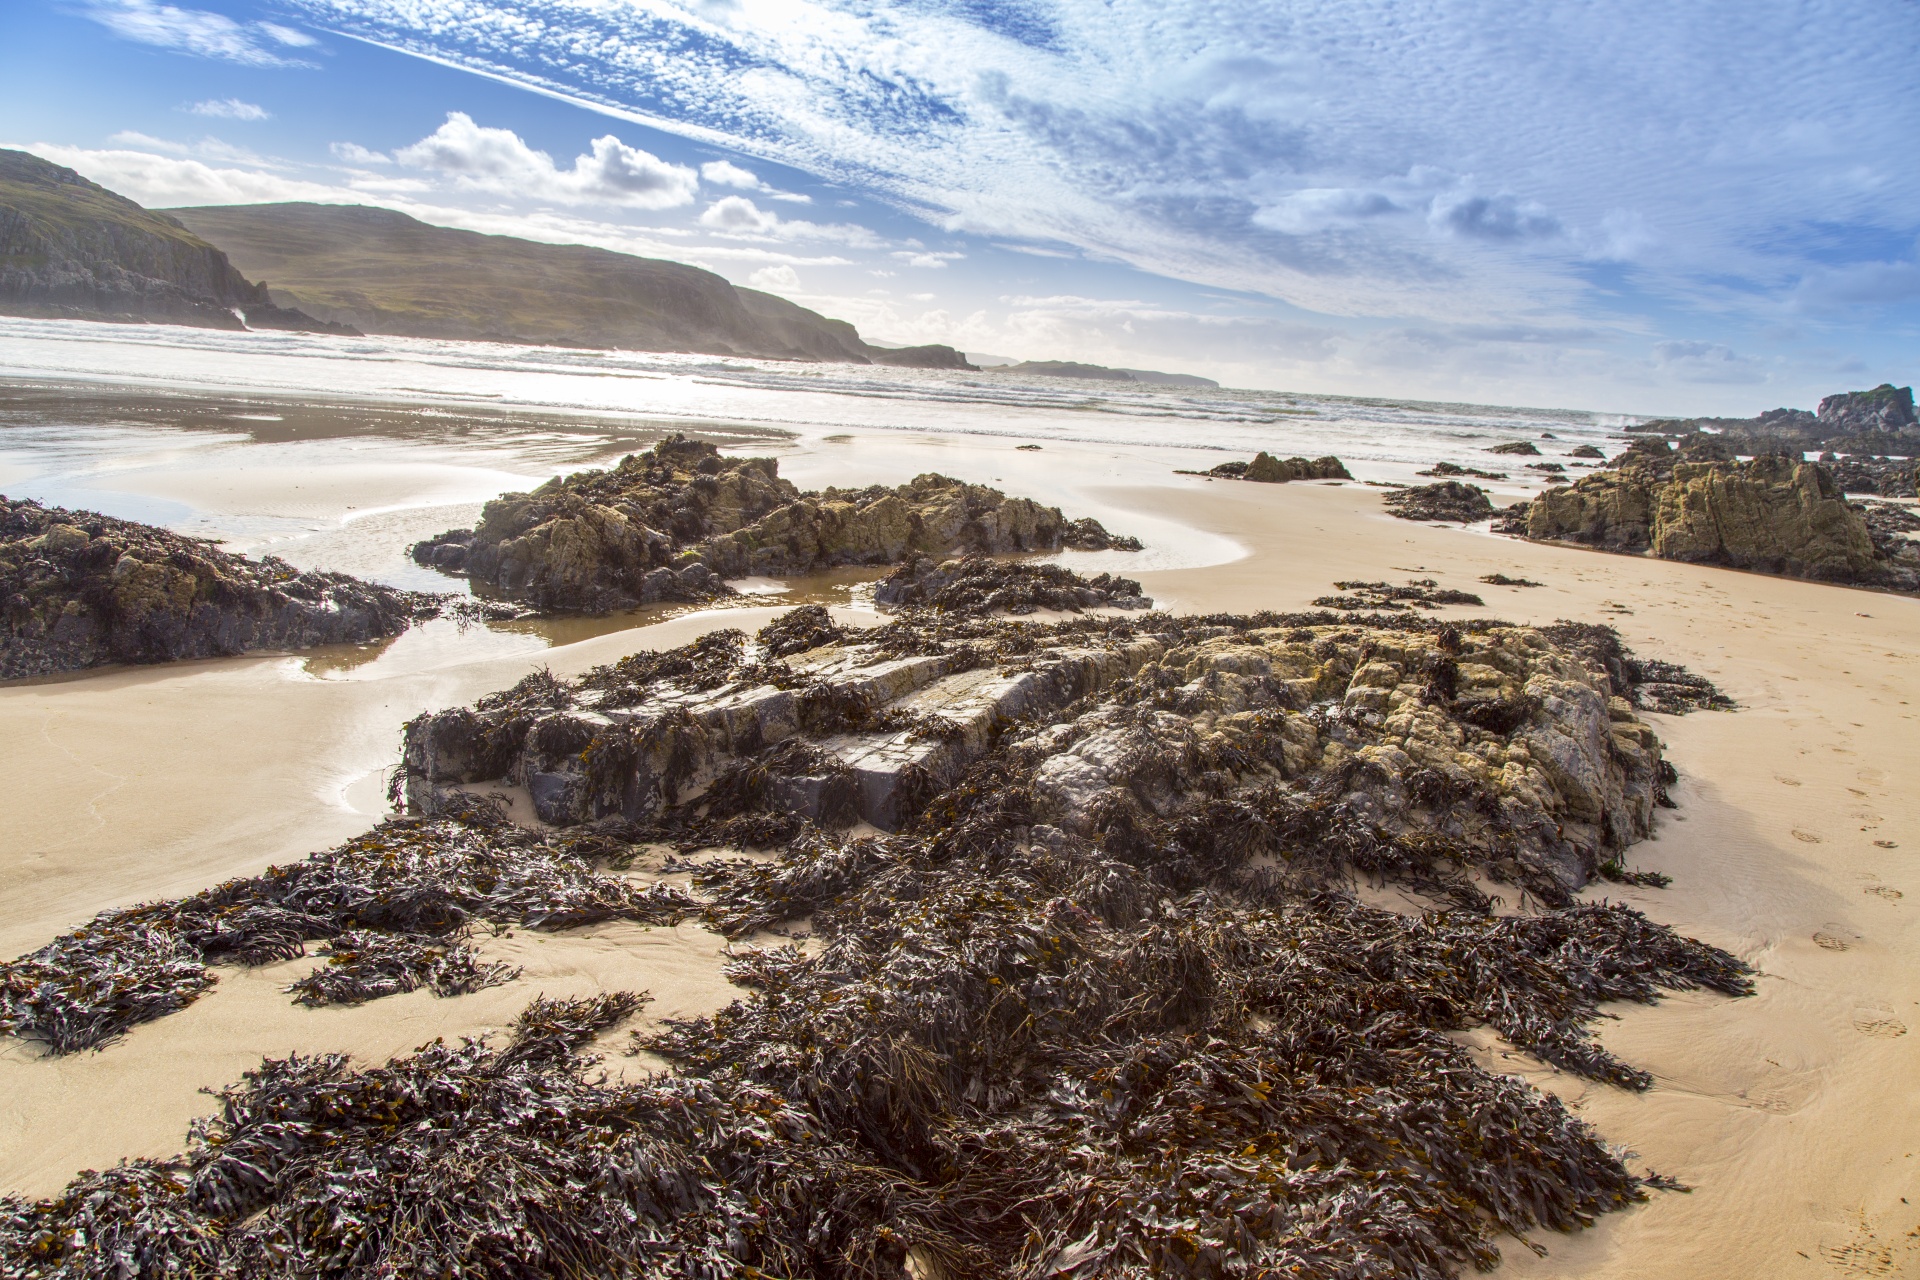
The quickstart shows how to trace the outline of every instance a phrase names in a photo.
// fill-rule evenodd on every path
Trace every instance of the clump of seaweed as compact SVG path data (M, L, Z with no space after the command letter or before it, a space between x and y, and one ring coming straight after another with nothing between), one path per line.
M1397 611L1410 607L1431 610L1447 605L1484 606L1484 600L1475 594L1452 589L1440 589L1435 579L1413 579L1403 587L1384 582L1336 581L1335 588L1350 594L1320 597L1313 601L1314 606L1327 609Z
M695 905L673 891L601 875L563 839L549 840L507 823L485 804L473 804L460 818L393 819L334 849L187 897L110 911L26 957L0 964L0 1032L39 1038L56 1054L98 1047L136 1025L186 1007L213 985L212 963L254 965L301 956L308 941L330 940L330 962L291 988L302 1003L355 1002L425 985L447 996L507 980L503 969L479 962L461 937L479 922L554 930L618 918L670 924Z
M1142 595L1138 581L1102 573L1090 579L1058 564L998 561L981 555L939 562L920 555L904 563L875 588L875 605L890 611L923 608L939 612L984 616L996 613L1029 614L1041 608L1076 613L1092 607L1131 609L1151 608L1152 600Z
M1620 640L1617 631L1602 625L1561 620L1540 630L1553 642L1580 654L1583 658L1606 669L1618 692L1637 708L1678 715L1701 709L1736 710L1737 704L1710 681L1675 663L1637 657Z
M1511 577L1503 573L1497 572L1481 576L1479 580L1483 583L1490 585L1514 587L1539 587L1545 584L1520 577Z

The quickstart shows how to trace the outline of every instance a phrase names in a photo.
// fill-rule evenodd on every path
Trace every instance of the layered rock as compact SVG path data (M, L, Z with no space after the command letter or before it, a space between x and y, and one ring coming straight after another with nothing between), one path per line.
M1298 617L1106 620L1045 626L975 620L955 626L911 620L864 633L840 631L813 617L804 631L819 647L770 658L786 633L720 633L682 651L640 654L567 683L541 676L475 706L421 717L407 726L402 783L413 808L434 813L491 781L524 784L541 819L565 825L612 817L646 824L733 816L745 809L842 826L859 818L891 831L990 749L1006 749L1033 770L1038 840L1154 829L1232 797L1289 795L1331 806L1368 839L1442 841L1457 861L1560 900L1648 830L1663 790L1658 741L1606 666L1533 630L1496 624L1343 623L1321 614Z
M1075 549L1139 549L1137 540L1112 537L1094 519L1069 520L1057 509L935 474L922 475L904 486L804 493L779 476L775 459L722 457L713 445L674 436L610 469L556 478L531 493L508 494L487 504L476 529L451 531L412 548L416 561L470 577L480 588L551 610L605 611L661 600L699 600L727 594L726 577L803 574L838 566L894 564L910 555L997 554Z
M265 284L251 283L232 266L225 254L172 219L146 209L66 169L24 152L0 150L0 313L47 317L183 324L236 330L250 327L352 333L351 327L324 323L296 309L275 305Z
M1623 466L1584 477L1569 487L1552 489L1535 499L1527 512L1526 535L1533 539L1577 542L1617 552L1649 552L1656 557L1840 582L1871 583L1884 579L1888 565L1877 555L1865 524L1820 465L1768 455L1746 463L1674 462L1668 468L1628 456Z
M368 583L339 573L301 572L272 556L258 561L220 551L213 544L146 525L0 497L0 678L36 676L112 663L141 663L230 655L258 649L299 649L324 644L362 642L396 634L416 619L438 612L442 598Z

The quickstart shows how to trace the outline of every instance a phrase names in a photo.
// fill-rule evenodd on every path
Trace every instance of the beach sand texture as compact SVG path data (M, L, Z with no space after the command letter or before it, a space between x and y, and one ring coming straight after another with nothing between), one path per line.
M1301 609L1338 579L1431 578L1485 596L1488 615L1537 623L1563 618L1612 623L1638 653L1687 664L1741 703L1739 712L1652 718L1682 779L1656 839L1628 851L1628 864L1674 877L1668 890L1597 886L1684 932L1732 950L1760 970L1755 999L1680 994L1601 1026L1601 1039L1658 1081L1640 1096L1555 1073L1478 1036L1489 1061L1566 1096L1604 1135L1695 1190L1656 1197L1575 1236L1546 1236L1544 1258L1511 1241L1503 1271L1525 1276L1646 1277L1897 1275L1920 1269L1920 1120L1908 1098L1920 1042L1920 877L1908 871L1919 844L1920 600L1508 540L1387 518L1376 491L1356 486L1266 486L1173 477L1098 491L1103 506L1238 541L1250 554L1226 564L1138 575L1162 606L1182 611ZM778 608L706 613L535 652L494 648L469 660L450 644L412 662L377 659L318 678L302 658L251 657L0 688L0 759L9 797L0 850L0 950L20 955L105 907L188 891L335 843L375 821L401 723L419 711L466 702L542 665L571 673L643 647L671 647L714 625L760 627ZM486 950L526 966L519 982L447 1001L421 991L351 1009L297 1009L277 988L317 962L314 957L248 972L221 968L218 987L186 1012L142 1026L103 1052L50 1061L17 1042L0 1043L0 1190L46 1195L82 1167L179 1150L189 1118L209 1108L199 1089L227 1084L264 1054L337 1050L379 1059L427 1040L501 1027L531 995L629 986L653 993L649 1016L705 1012L726 1003L720 938L687 924L672 930L623 926L488 940ZM1533 590L1479 585L1495 571L1547 583ZM1049 461L1071 467L1072 450L1049 447Z

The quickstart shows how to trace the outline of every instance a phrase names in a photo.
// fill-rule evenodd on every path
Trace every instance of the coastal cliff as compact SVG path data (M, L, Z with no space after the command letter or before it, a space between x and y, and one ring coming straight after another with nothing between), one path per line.
M40 317L182 324L233 330L257 328L352 332L345 326L318 321L300 311L275 305L265 284L252 283L232 265L226 254L178 223L89 181L73 171L21 151L0 150L0 313Z
M676 435L607 469L557 478L530 493L510 493L488 503L475 529L451 531L415 545L411 552L419 563L469 576L479 587L549 610L603 612L661 600L700 600L730 593L723 578L808 573L837 566L895 564L911 555L1048 551L1069 547L1139 549L1136 540L1113 537L1093 519L1070 521L1057 509L930 473L902 486L804 493L779 476L775 459L722 457L713 445Z
M243 270L272 279L277 300L369 333L417 337L961 369L970 367L957 350L943 346L881 348L866 343L852 324L829 318L774 295L736 287L717 274L692 266L578 245L557 245L435 226L387 209L292 203L172 209L167 212L226 251Z

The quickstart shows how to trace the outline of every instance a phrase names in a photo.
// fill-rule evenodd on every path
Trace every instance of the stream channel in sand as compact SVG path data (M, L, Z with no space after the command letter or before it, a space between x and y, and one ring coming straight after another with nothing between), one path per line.
M732 445L775 453L797 484L896 483L933 469L1033 496L1147 539L1149 553L1071 558L1077 568L1126 568L1164 608L1198 611L1303 608L1335 580L1425 577L1487 597L1486 615L1539 623L1564 618L1611 623L1639 653L1687 664L1739 701L1738 712L1652 718L1682 779L1655 839L1629 851L1631 864L1673 876L1669 890L1599 886L1684 932L1733 950L1760 972L1757 997L1736 1001L1698 992L1621 1010L1601 1038L1658 1082L1642 1096L1560 1075L1482 1035L1474 1041L1490 1063L1567 1097L1603 1133L1694 1188L1604 1218L1592 1231L1544 1238L1544 1258L1510 1241L1503 1274L1584 1277L1897 1275L1920 1271L1920 1123L1910 1096L1920 1038L1920 791L1920 600L1556 547L1396 521L1364 485L1259 486L1173 475L1193 455L1171 448L1048 441L1041 452L1017 451L1015 439L738 428ZM461 630L438 622L380 646L180 664L0 687L0 762L8 796L0 843L0 952L16 956L110 906L192 891L337 842L377 821L401 723L422 711L468 701L543 665L568 674L642 648L681 645L712 626L758 627L787 604L817 597L857 622L846 577L792 587L743 609ZM697 928L618 926L488 939L485 950L525 966L518 982L451 1000L418 991L353 1008L298 1009L278 990L315 957L249 971L221 968L216 989L185 1012L140 1027L105 1051L52 1060L18 1041L0 1042L0 1191L46 1195L81 1167L176 1151L205 1097L268 1054L339 1050L378 1060L438 1037L503 1026L531 996L630 986L652 992L651 1017L710 1012L735 994L719 976L722 940ZM86 504L231 539L238 548L425 586L400 553L410 539L470 520L484 496L617 455L670 423L611 438L520 422L517 437L213 433L160 424L98 426L111 440L7 438L0 450L0 491ZM1491 571L1540 581L1538 590L1479 586Z

